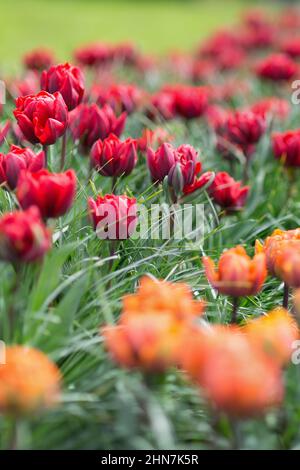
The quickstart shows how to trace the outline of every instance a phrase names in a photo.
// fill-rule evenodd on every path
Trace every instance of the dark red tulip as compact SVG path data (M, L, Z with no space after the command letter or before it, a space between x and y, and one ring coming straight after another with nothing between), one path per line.
M106 44L98 43L93 44L89 44L78 49L73 53L77 62L83 65L91 67L96 66L102 65L106 63L111 60L113 55L113 51L111 47Z
M70 63L66 63L50 67L48 70L44 70L41 76L41 88L50 93L60 92L70 112L72 110L80 104L83 98L84 90L84 79L80 68L69 64Z
M300 167L300 129L296 130L291 130L284 132L277 132L272 135L273 152L276 159L280 159L286 167Z
M106 176L115 176L128 175L131 173L137 162L137 144L136 140L129 138L122 142L118 137L112 134L110 136L102 141L100 139L95 142L91 150L91 157L93 165L101 175Z
M40 216L39 211L36 207L32 207L25 211L17 211L4 214L0 219L0 259L11 262L15 264L19 262L32 262L42 258L51 247L52 241L50 232L43 223Z
M20 128L25 138L33 144L40 143L43 145L50 145L55 143L57 139L65 133L68 122L68 109L60 93L49 94L43 90L36 95L30 95L17 98L16 103L16 108L14 114Z
M284 41L281 47L282 52L288 55L293 58L297 58L300 57L300 37L294 37Z
M22 171L19 178L17 188L17 198L22 208L26 209L31 206L37 206L39 209L43 218L56 218L65 214L70 208L74 200L76 192L76 175L73 170L69 170L63 173L51 173L46 170L41 170L35 173L31 173L27 171Z
M170 170L176 162L176 150L171 144L167 143L163 143L156 151L149 147L147 151L147 159L148 167L150 171L151 175L153 181L157 181L162 182L164 178L168 175Z
M221 172L216 174L214 179L211 185L208 190L209 193L215 202L223 208L231 211L241 209L245 204L246 200L249 190L249 186L242 187L241 183L234 180L227 172Z
M40 48L31 51L24 55L23 60L25 67L31 70L41 71L51 66L54 62L54 57L53 52L49 50L44 48Z
M0 154L0 184L6 182L9 188L13 190L16 188L19 177L21 171L26 169L31 172L36 172L42 169L45 165L45 155L43 151L42 151L37 154L34 153L32 149L28 148L22 148L11 144L10 151L6 154Z
M151 96L149 109L147 113L151 119L162 118L165 120L170 120L174 118L176 114L176 110L175 97L173 92L161 90Z
M256 73L259 77L270 80L275 81L284 81L292 79L297 73L298 67L296 63L288 56L284 54L273 54L262 60L256 67Z
M125 110L129 114L133 113L140 105L143 94L141 90L137 86L130 84L125 84L121 83L119 84L113 84L108 87L103 87L95 85L92 89L91 95L96 97L95 98L98 104L102 106L109 104L113 108L115 112L119 113Z
M127 239L132 235L136 227L138 219L136 199L125 196L119 196L111 194L103 197L99 195L95 200L89 197L88 202L89 214L93 224L93 226L99 237L112 240Z
M174 91L175 101L176 110L179 115L187 119L197 118L203 115L208 105L208 89L204 87L196 87L180 85L180 86L175 87Z
M70 113L70 129L74 140L79 140L83 151L87 153L95 142L99 139L103 140L108 137L112 133L119 137L124 130L127 114L123 113L117 118L113 110L109 105L104 105L101 109L95 104L81 104Z

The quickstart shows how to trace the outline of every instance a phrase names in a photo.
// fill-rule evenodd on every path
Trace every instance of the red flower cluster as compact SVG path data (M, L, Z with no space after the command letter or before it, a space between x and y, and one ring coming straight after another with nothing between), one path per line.
M17 146L12 145L9 152L5 154L0 153L0 183L7 183L8 187L12 190L16 188L21 170L25 170L26 169L33 173L38 171L42 169L45 165L45 155L43 151L42 151L37 154L34 153L32 149L28 148L21 148Z

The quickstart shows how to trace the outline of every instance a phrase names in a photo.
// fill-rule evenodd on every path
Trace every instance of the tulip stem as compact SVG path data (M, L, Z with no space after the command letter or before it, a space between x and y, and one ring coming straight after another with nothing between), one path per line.
M45 168L48 169L48 147L47 145L43 145L43 149L45 157Z
M114 175L112 178L112 184L111 189L113 195L116 188L118 179L118 177Z
M232 307L232 311L230 323L233 324L235 324L237 322L237 318L239 302L239 297L233 297L232 300L233 304Z
M60 170L63 170L65 164L66 152L67 136L66 132L65 132L62 138L61 158L60 166Z
M249 169L250 159L246 157L246 162L245 160L243 175L243 180L242 178L243 183L247 183L247 182L249 178Z
M284 284L284 288L283 301L282 306L283 304L283 308L288 309L289 292L289 287L285 282Z

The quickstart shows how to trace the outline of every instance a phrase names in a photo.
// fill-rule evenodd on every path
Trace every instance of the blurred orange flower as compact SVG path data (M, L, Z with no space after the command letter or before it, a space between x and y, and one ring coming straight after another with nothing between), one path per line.
M245 325L244 330L253 344L262 349L265 353L278 360L282 366L290 361L293 348L292 345L295 340L299 338L299 330L296 322L290 314L283 308L276 308L267 314L249 322Z
M210 283L219 293L236 297L254 295L260 291L267 275L265 257L263 253L255 255L253 259L248 256L245 250L242 246L239 246L226 250L219 259L218 270L215 269L215 264L211 258L207 257L203 257L203 261L206 275Z
M289 242L293 240L300 240L300 228L292 230L284 231L280 229L276 229L271 235L266 238L263 244L257 239L255 245L255 250L256 254L265 253L266 257L267 268L269 273L274 276L277 276L275 269L275 262L277 257L281 250L285 246L285 242Z
M40 351L26 346L10 346L6 348L6 364L0 365L0 411L15 414L23 414L32 412L40 408L47 408L55 404L58 400L59 396L61 376L58 368L47 356Z
M282 242L275 260L274 269L277 275L284 283L290 287L296 288L300 288L300 239L298 240L294 240Z
M192 292L189 286L183 283L173 283L160 280L155 280L146 276L141 279L139 288L135 294L130 294L123 297L123 312L134 312L142 314L144 312L150 311L154 313L156 312L160 314L168 312L172 314L177 320L186 320L203 314L205 303L200 300L194 300Z
M148 372L162 372L167 368L176 364L177 352L178 347L183 330L182 322L174 321L173 317L168 313L162 313L158 317L157 312L146 312L142 314L134 313L127 313L121 316L120 323L116 326L108 326L102 329L107 348L115 361L124 367L130 368L139 367Z

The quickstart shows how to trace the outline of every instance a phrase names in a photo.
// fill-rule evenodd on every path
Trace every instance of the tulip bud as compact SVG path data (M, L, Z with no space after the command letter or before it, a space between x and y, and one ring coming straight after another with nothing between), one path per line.
M168 183L173 189L176 196L179 196L182 192L184 185L184 180L180 164L176 163L171 169L168 175Z

